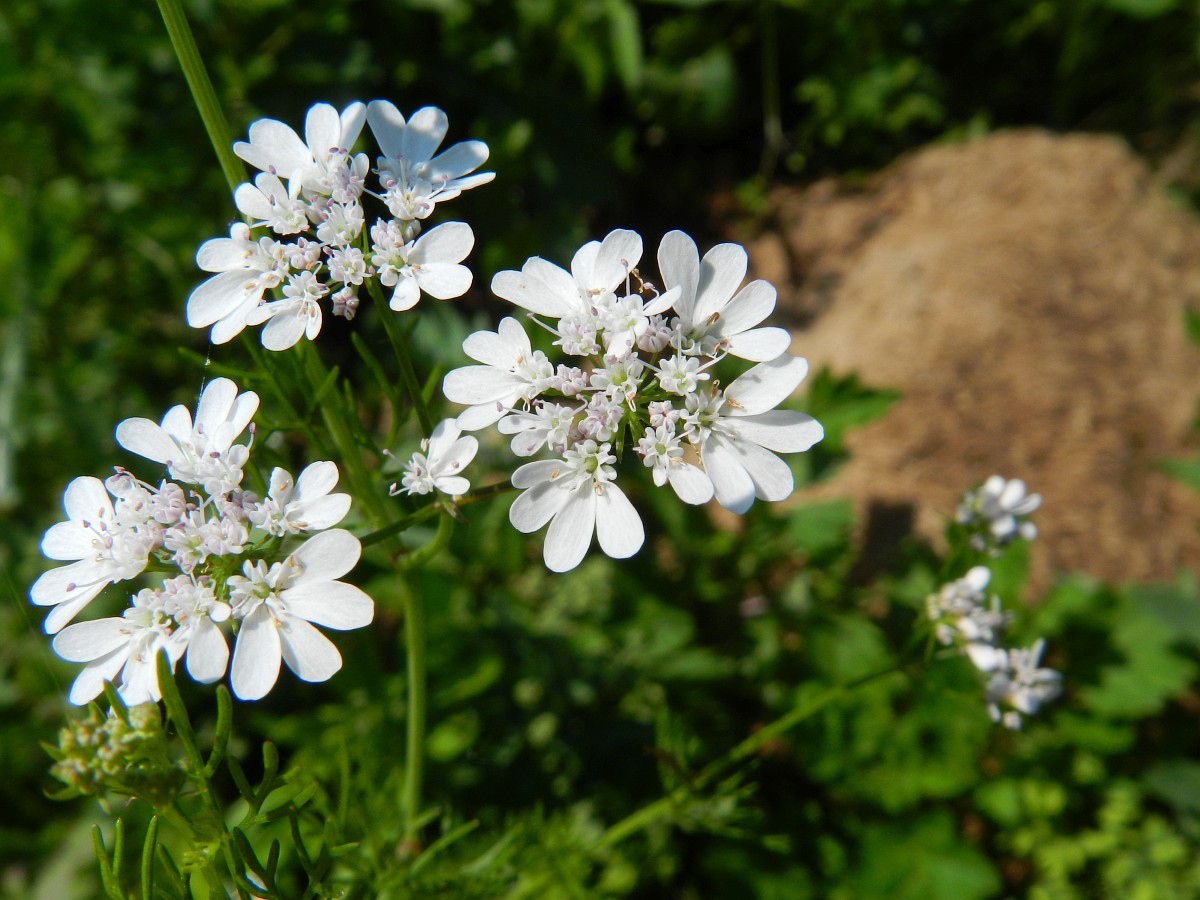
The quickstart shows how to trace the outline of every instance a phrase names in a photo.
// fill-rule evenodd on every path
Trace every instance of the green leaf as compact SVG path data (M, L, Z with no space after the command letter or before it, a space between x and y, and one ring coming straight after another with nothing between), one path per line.
M641 30L635 6L627 0L605 0L605 11L608 21L613 54L613 64L618 78L626 90L631 93L638 89L642 84L644 63Z

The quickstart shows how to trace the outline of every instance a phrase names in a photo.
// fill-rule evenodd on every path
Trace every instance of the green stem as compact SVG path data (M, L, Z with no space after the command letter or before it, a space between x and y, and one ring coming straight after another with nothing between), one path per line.
M220 834L219 841L238 899L243 898L243 893L237 885L238 876L244 876L244 870L232 847L232 839L225 822L224 811L211 786L203 756L195 737L185 706L174 680L166 653L160 652L156 660L158 681L169 719L175 726L176 735L183 746L188 764L190 779Z
M404 585L403 589L405 612L405 641L407 653L407 682L408 704L407 713L405 769L401 800L401 809L404 820L405 841L414 852L419 851L419 837L416 822L420 812L422 782L423 778L426 719L426 663L425 659L426 619L422 598Z
M845 684L835 686L800 704L780 718L760 729L703 769L695 778L656 801L639 810L607 829L600 841L600 846L612 846L667 815L690 795L703 788L742 760L759 751L762 746L794 727L823 708L854 690L900 671L899 667L892 667Z
M229 126L219 103L182 7L181 0L157 0L160 12L194 100L231 191L247 179L244 166L232 151Z
M398 361L401 379L414 407L423 432L427 436L432 433L434 424L426 404L422 388L415 371L407 338L397 322L376 279L368 279L367 283L369 292L379 307L384 328Z

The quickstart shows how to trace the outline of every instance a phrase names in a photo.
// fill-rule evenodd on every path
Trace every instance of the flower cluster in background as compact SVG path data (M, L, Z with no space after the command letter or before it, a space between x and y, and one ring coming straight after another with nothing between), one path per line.
M1026 518L1041 505L1041 495L1027 493L1026 484L1020 479L1008 480L999 475L993 475L978 487L967 492L958 506L955 520L970 532L970 544L977 551L994 553L1018 537L1028 541L1034 540L1037 535L1037 526Z
M115 434L123 448L165 466L169 478L154 486L121 469L105 481L87 476L73 479L63 497L68 520L50 527L41 544L44 555L70 564L46 572L32 585L31 600L51 608L44 625L56 652L65 659L86 664L68 694L71 703L84 704L99 695L106 680L118 683L122 699L131 706L160 698L155 659L164 650L173 668L183 658L188 674L201 683L217 682L230 669L232 690L240 699L261 699L275 683L282 660L305 681L325 681L341 667L340 653L314 625L341 630L363 627L373 619L373 602L361 589L336 581L356 564L361 545L348 531L330 528L345 518L351 503L350 495L333 492L339 477L334 462L313 462L296 479L279 467L272 472L267 496L260 498L241 486L251 446L235 442L251 425L259 400L253 392L239 393L234 382L219 377L204 388L194 418L185 406L173 407L159 423L137 418L122 421ZM123 615L69 624L107 586L131 580L148 571L167 574L157 583L134 592ZM282 556L282 538L321 530L289 555ZM232 667L224 627L238 625Z
M595 536L604 552L615 559L633 555L645 540L642 520L617 483L617 465L626 447L651 471L655 485L669 485L685 503L700 504L714 498L733 512L744 513L756 499L784 500L794 490L790 466L776 454L805 451L824 436L820 424L801 412L777 409L807 375L807 361L787 354L791 336L781 328L758 327L775 307L775 289L761 279L742 286L748 268L745 249L733 244L718 244L701 259L694 241L678 230L665 235L658 249L660 286L648 281L638 269L643 249L640 235L621 229L579 248L568 271L538 257L530 258L520 270L497 273L491 287L498 296L527 311L536 323L551 333L564 361L553 361L534 346L522 325L512 317L502 320L496 332L478 331L464 342L465 353L480 364L451 371L442 384L447 399L470 407L455 420L467 432L496 424L518 457L549 454L516 469L511 482L523 491L511 507L510 520L523 533L549 526L543 554L548 568L563 572L579 564ZM717 379L714 366L728 358L753 363L725 386Z
M212 276L193 291L187 303L188 323L199 328L211 326L213 343L226 343L248 326L263 325L262 344L278 351L320 334L326 301L333 315L354 318L362 286L374 278L390 293L390 309L411 310L422 292L441 300L462 296L472 284L471 271L461 264L475 244L471 227L458 221L442 224L421 235L422 224L440 204L493 179L494 173L472 173L488 159L488 147L480 141L465 141L437 153L449 127L444 111L425 106L407 119L389 102L351 103L341 114L327 104L317 104L308 111L303 139L288 125L271 119L258 120L249 128L249 141L235 144L235 153L260 171L253 183L238 186L234 202L249 221L232 224L229 237L209 240L198 249L197 264ZM368 190L369 158L351 151L366 123L383 151L377 162L378 191ZM364 197L375 196L390 214L368 226Z
M1043 704L1057 697L1061 690L1061 673L1039 665L1045 642L1040 639L1027 649L1007 648L1003 639L1012 616L1002 611L999 596L987 594L992 572L985 566L975 566L959 579L949 582L926 598L926 609L937 641L966 655L987 678L986 705L992 719L1014 729L1021 727L1022 717L1035 714ZM1032 522L1017 520L1033 511L1041 503L1038 495L1026 496L1024 482L993 476L982 487L968 492L960 506L959 524L979 527L969 536L972 547L981 552L995 550L1018 537L1031 541L1037 532ZM985 534L994 538L992 543L984 541Z

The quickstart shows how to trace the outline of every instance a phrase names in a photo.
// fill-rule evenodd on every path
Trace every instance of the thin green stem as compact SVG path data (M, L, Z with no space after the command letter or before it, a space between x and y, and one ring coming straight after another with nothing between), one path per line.
M231 191L247 179L244 166L232 151L229 126L199 52L180 0L157 0L165 26L214 150Z
M760 729L704 768L694 779L611 826L601 838L600 846L612 846L667 815L681 804L690 795L703 788L741 761L759 751L762 746L794 727L820 710L854 690L900 671L900 667L892 667L842 685L837 685L798 705L782 717Z
M405 842L416 852L419 848L419 835L416 823L420 810L424 763L424 749L426 725L426 698L427 688L425 650L426 638L426 614L421 596L411 590L402 581L404 598L408 706L407 711L405 770L401 798L401 810L404 820Z
M426 405L422 388L415 371L407 338L397 322L376 280L368 279L367 283L369 292L379 307L384 328L398 361L401 379L413 405L423 432L427 436L432 433L434 425L431 415Z

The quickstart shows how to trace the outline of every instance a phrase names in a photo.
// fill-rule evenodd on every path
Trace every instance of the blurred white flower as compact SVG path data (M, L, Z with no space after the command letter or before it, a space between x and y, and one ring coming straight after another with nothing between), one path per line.
M979 487L966 493L957 510L957 521L964 526L981 528L982 532L972 536L972 546L981 551L989 547L1002 546L1018 537L1031 541L1037 537L1037 527L1025 518L1039 508L1041 501L1040 494L1027 494L1026 484L1020 479L1007 480L1001 475L992 475Z
M1029 649L1007 651L1004 663L993 672L987 687L987 700L989 713L993 719L1011 729L1020 729L1024 716L1035 714L1043 704L1057 697L1061 691L1061 674L1053 669L1038 667L1044 647L1044 640L1037 640Z

